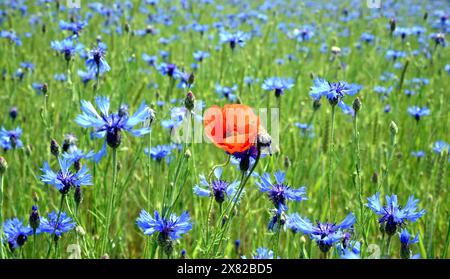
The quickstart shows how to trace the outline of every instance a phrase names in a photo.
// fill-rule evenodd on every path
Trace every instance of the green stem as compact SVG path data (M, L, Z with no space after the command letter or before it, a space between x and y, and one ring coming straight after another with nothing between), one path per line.
M54 230L53 228L53 232L51 235L51 239L52 237L55 243L55 250L56 248L57 243L56 236L56 232L60 219L60 218L64 204L65 196L67 195L63 194L62 193L58 214L56 220ZM47 258L49 258L51 251L52 245L50 244L47 254Z
M332 197L331 199L332 194L334 170L333 169L334 143L334 132L335 112L335 105L332 106L331 119L331 131L330 142L330 146L328 154L329 164L329 174L328 189L329 209L329 219L332 220Z
M111 192L108 205L106 223L105 232L103 237L103 241L101 249L101 257L105 254L109 236L110 227L112 222L113 208L114 201L116 189L117 171L117 149L113 147L112 151L113 171L113 176Z

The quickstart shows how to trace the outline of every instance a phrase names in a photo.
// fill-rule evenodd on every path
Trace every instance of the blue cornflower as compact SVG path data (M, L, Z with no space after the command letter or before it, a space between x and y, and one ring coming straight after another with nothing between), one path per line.
M49 163L45 161L43 168L40 170L43 171L43 175L41 177L41 181L45 183L50 184L54 186L58 189L60 193L64 195L68 193L72 187L74 188L84 186L92 185L92 177L88 169L84 164L81 169L74 171L70 169L74 165L74 161L64 158L58 158L60 169L58 172L54 172L50 167Z
M389 49L386 53L386 58L388 59L392 59L394 61L400 58L406 57L406 53L402 51L390 50Z
M98 76L103 74L106 72L110 71L110 67L105 59L106 52L107 48L106 44L103 43L99 41L97 47L89 51L88 56L85 63L90 73L98 77Z
M83 21L79 22L67 22L63 20L60 20L59 25L60 29L63 30L67 30L71 31L75 34L78 34L87 24L87 23Z
M23 147L23 143L21 140L22 133L22 129L19 127L9 131L2 127L0 130L0 147L4 149L5 151L7 150L14 149L18 149Z
M294 86L294 80L290 78L286 78L272 77L265 80L262 85L262 89L268 91L275 91L275 96L278 97L284 94L284 91L290 89Z
M341 243L337 244L337 250L339 254L340 258L345 259L360 259L361 243L359 242L352 241L347 247L343 247L345 246Z
M253 259L274 259L274 253L273 251L263 247L259 247L261 248L257 248L255 254L253 255Z
M65 74L61 73L58 73L53 76L56 81L66 82L67 80L67 78Z
M250 36L250 35L241 31L236 31L238 32L233 33L226 31L222 31L219 35L221 44L222 43L227 43L229 44L231 49L234 50L238 44L241 48L242 47L244 46L247 40L249 40Z
M220 84L216 84L215 89L216 93L220 95L223 99L223 97L230 101L234 101L238 98L237 97L235 94L238 88L237 84L235 84L231 87L225 86L221 86Z
M95 73L94 73L87 71L78 70L77 72L78 76L82 79L83 84L85 85L91 80L95 79Z
M446 64L444 68L446 72L450 75L450 64Z
M410 233L405 229L403 229L400 234L400 238L401 246L400 254L402 259L418 259L420 258L420 254L411 255L411 251L410 246L412 244L418 243L419 241L419 234L415 234L417 235L412 239Z
M93 159L94 162L97 162L93 151L90 151L86 153L83 151L79 149L76 149L71 152L64 152L62 156L66 159L73 162L75 170L80 170L80 163L81 159Z
M58 212L52 212L47 214L49 218L41 217L40 226L38 229L38 233L47 233L55 235L55 240L59 239L62 235L62 234L70 231L76 227L76 223L64 212L61 212L58 219Z
M430 110L426 107L421 108L417 106L413 106L408 108L408 113L412 116L418 121L419 121L422 116L426 116L430 115Z
M178 68L175 64L163 63L165 62L161 63L155 68L162 74L162 75L172 77L170 78L178 79L180 76L181 71Z
M286 223L287 227L295 233L300 232L307 234L317 243L320 249L323 253L327 253L331 248L334 244L342 240L345 236L344 230L347 229L352 228L356 220L355 216L351 213L339 224L325 222L325 223L316 222L318 223L315 227L308 219L300 217L300 214L295 213L288 216Z
M0 36L1 38L5 38L16 44L17 46L21 46L22 44L22 42L20 38L14 31L9 31L3 30L1 31L0 32Z
M297 122L293 124L300 129L300 132L302 136L305 136L314 137L313 128L313 124L310 124Z
M41 83L33 82L32 85L32 87L38 95L42 94L46 94L46 93L48 89L47 85L45 83Z
M149 149L150 148L145 148L144 153L150 156L151 156L152 159L158 161L156 162L160 162L163 160L162 159L166 158L166 162L169 162L170 158L170 156L169 158L172 149L170 145L158 145Z
M447 150L448 153L450 150L450 145L447 143L443 141L436 141L433 145L432 149L434 152L439 154L446 150Z
M379 219L380 227L381 229L391 236L396 232L398 227L402 227L407 221L415 222L419 218L425 214L425 210L417 211L417 204L419 201L418 199L414 199L413 195L410 196L405 207L403 208L398 205L397 197L396 195L386 196L386 206L382 206L380 200L380 194L379 192L372 196L368 198L368 202L367 206L371 209L378 215L383 216Z
M430 38L434 41L436 46L439 45L444 46L442 47L446 46L445 37L446 36L442 33L434 33L430 35Z
M76 43L73 39L69 37L61 41L52 41L51 43L51 47L55 50L59 52L65 56L66 61L70 61L72 57L83 49L83 45Z
M371 43L375 40L375 36L373 34L363 33L362 33L360 37L360 40L363 42L367 43Z
M201 62L205 59L209 57L211 55L207 52L203 51L197 51L193 53L194 59L199 62Z
M278 214L281 214L281 212L287 210L286 202L289 200L296 201L302 201L307 199L305 195L306 193L306 187L301 187L297 189L292 189L291 187L284 183L285 179L285 173L280 171L274 173L276 183L271 183L271 177L269 173L265 173L261 176L259 176L260 180L256 184L262 192L267 192L270 199L274 205L278 210Z
M135 126L141 123L145 124L149 121L152 122L154 118L154 112L143 102L135 113L130 117L119 110L117 113L109 113L110 101L109 97L104 97L98 96L94 99L100 111L100 115L97 111L92 104L93 103L83 100L81 102L81 108L83 114L78 115L75 121L81 126L85 128L94 127L93 137L98 138L106 138L105 143L101 151L101 157L106 154L106 143L112 148L117 148L121 142L121 132L126 131L137 137L141 137L151 131L149 125L144 125L144 127L138 129L134 129Z
M400 36L402 40L403 40L412 33L410 28L397 27L394 31L394 33L393 31L394 36Z
M344 113L354 115L354 111L351 106L348 105L343 102L343 98L347 95L352 96L356 94L361 90L362 86L355 84L349 84L343 81L331 83L323 79L317 78L314 80L314 84L311 88L310 92L310 96L315 100L319 100L322 96L326 97L331 105L333 106L337 104L342 110Z
M411 152L411 154L413 157L420 158L425 157L425 152L421 150L415 152Z
M189 212L183 212L179 217L172 213L168 219L167 219L159 215L158 211L154 211L154 218L145 210L141 210L140 214L136 222L141 229L145 235L151 235L158 232L158 241L161 245L164 242L175 240L181 238L181 235L187 232L192 229L192 224L190 220Z
M155 67L156 65L157 60L157 56L151 56L145 53L142 54L142 59L150 66Z
M28 238L33 232L32 228L28 225L25 226L22 221L17 218L13 218L5 221L3 225L3 229L5 237L5 240L8 244L11 251L19 247L22 247L26 242Z
M236 191L241 181L235 181L231 183L226 182L225 180L221 179L222 173L222 168L219 167L214 170L214 174L217 180L213 180L210 185L204 175L200 175L200 185L195 185L193 189L194 193L199 196L209 196L213 195L216 201L220 204L225 200L225 195L230 200L238 197L235 197ZM206 189L203 187L207 187Z

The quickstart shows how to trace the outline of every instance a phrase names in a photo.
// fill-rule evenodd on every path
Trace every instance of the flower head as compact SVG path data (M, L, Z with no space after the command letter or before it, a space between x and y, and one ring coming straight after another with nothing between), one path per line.
M292 230L294 233L301 232L309 235L311 239L315 240L319 247L322 252L325 253L329 251L334 244L342 240L345 236L344 230L347 229L352 228L355 222L355 217L351 212L340 224L324 222L326 223L317 222L314 226L308 219L300 217L297 213L295 213L288 216L286 224L288 228Z
M279 171L274 174L275 178L275 183L272 183L269 173L265 173L260 177L260 181L256 182L257 186L259 187L262 192L267 193L274 206L278 209L278 214L281 214L282 211L286 211L287 207L286 203L288 200L297 201L302 201L307 199L305 195L306 193L306 187L302 187L297 189L294 189L284 183L285 179L285 173L280 171Z
M273 77L265 80L262 86L263 91L264 90L271 91L275 91L275 96L278 97L284 94L284 91L290 89L294 86L294 81L289 78L285 78Z
M0 146L5 150L15 149L22 148L23 144L21 140L22 133L22 129L19 127L13 130L8 131L3 126L0 130Z
M133 115L129 116L120 110L118 112L110 113L110 101L109 97L101 97L99 96L94 99L100 111L99 114L92 104L93 103L83 100L81 102L81 109L83 114L78 115L75 121L81 126L85 128L94 127L93 138L106 138L105 142L112 148L117 148L121 142L121 132L126 131L137 137L140 137L150 132L150 127L145 126L138 129L133 128L140 123L144 124L154 118L154 113L143 101L138 109ZM100 158L106 153L106 147L104 144Z
M87 67L89 72L98 76L103 74L106 72L110 71L110 67L107 62L105 58L107 47L104 43L100 42L96 45L98 46L89 51L88 56L85 63Z
M92 178L87 167L84 165L77 171L71 169L72 165L75 164L73 160L65 158L58 158L60 169L58 172L54 172L50 167L49 163L45 162L43 168L42 167L43 174L41 177L42 182L53 185L59 190L61 194L67 194L70 190L72 188L80 187L86 185L92 185Z
M419 234L416 234L416 236L412 238L412 237L409 232L405 229L403 229L399 235L401 244L401 248L400 252L401 258L405 259L409 259L411 258L416 259L420 258L420 254L418 254L411 256L411 252L410 245L414 244L419 242Z
M426 116L430 115L430 110L426 107L421 108L417 106L413 106L408 108L408 113L412 116L418 121L420 120L422 116Z
M22 221L17 218L13 218L5 221L3 225L3 229L5 237L5 241L7 241L9 247L12 251L18 247L23 246L26 242L28 238L33 232L32 228L27 225L25 226Z
M154 160L158 162L160 162L165 158L166 158L166 162L169 162L170 158L170 155L172 148L170 145L159 145L155 146L150 148L151 149L147 148L144 150L145 154L149 155Z
M355 84L349 84L343 81L331 83L323 79L318 78L314 80L314 84L311 88L310 92L310 96L315 100L319 100L322 96L326 97L331 105L337 105L341 108L344 113L353 115L354 111L352 107L348 105L343 102L343 98L348 95L348 96L352 96L356 94L361 90L362 86Z
M205 112L204 121L204 128L206 136L217 146L230 154L234 154L236 152L243 152L247 150L256 143L258 132L260 128L259 123L259 118L250 107L240 104L234 104L230 105L225 105L222 109L216 106L211 107Z
M220 38L220 42L223 43L227 43L229 44L231 49L233 50L238 46L243 47L248 39L250 38L250 35L241 31L236 31L238 32L232 33L227 31L223 31L219 34Z
M40 233L47 233L55 235L56 239L61 238L62 234L70 231L75 228L76 224L65 212L61 212L58 219L58 212L52 212L48 214L48 218L42 217L41 220L39 229L38 229Z
M213 195L217 203L222 203L225 199L226 196L230 200L235 198L236 191L241 181L235 181L231 183L226 182L225 180L221 179L223 169L219 167L214 170L214 175L216 179L211 182L211 184L207 181L204 175L200 175L200 183L194 186L193 190L196 195L201 196L209 196Z
M73 56L77 53L81 52L83 48L83 45L75 43L73 39L69 37L61 41L52 41L51 43L51 47L55 50L64 55L66 61L70 61Z
M183 212L179 217L172 213L169 218L165 218L161 216L156 210L153 218L146 210L141 210L140 215L136 222L137 224L142 230L146 235L151 235L155 233L159 233L159 238L166 240L175 240L181 238L182 234L186 233L193 227L190 221L190 217L188 212Z
M368 202L367 206L375 212L376 214L382 216L379 220L381 227L388 235L392 235L396 232L398 227L402 227L407 221L415 222L419 218L425 214L425 210L418 211L417 204L419 200L414 198L412 194L407 201L405 208L398 205L397 195L386 196L386 206L382 206L380 200L380 193L376 193L376 194L368 198Z

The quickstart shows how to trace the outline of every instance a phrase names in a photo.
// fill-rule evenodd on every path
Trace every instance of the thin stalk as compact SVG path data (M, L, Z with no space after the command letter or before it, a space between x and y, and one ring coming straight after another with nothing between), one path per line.
M67 195L63 194L61 196L60 206L59 207L58 214L56 219L55 226L51 235L51 239L52 237L55 241L55 248L56 250L57 241L55 240L56 238L56 232L60 219L61 214L64 204L65 196ZM47 254L47 258L49 258L51 251L52 246L50 243L49 248Z
M109 236L110 227L112 222L113 208L114 201L116 189L117 171L117 149L113 148L112 156L113 164L113 176L111 193L108 205L107 216L106 222L105 233L103 237L103 241L101 251L101 255L103 256L106 251L106 248Z
M331 117L331 131L330 142L330 146L328 154L329 164L329 174L328 189L329 209L329 217L331 221L332 219L332 200L331 195L332 197L333 180L334 172L333 168L334 168L333 164L334 148L334 132L335 112L335 105L332 106Z

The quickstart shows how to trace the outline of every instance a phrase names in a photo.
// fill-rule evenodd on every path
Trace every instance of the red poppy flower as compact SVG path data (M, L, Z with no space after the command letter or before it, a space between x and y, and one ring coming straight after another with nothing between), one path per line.
M258 134L260 121L258 117L249 106L238 104L232 104L230 105L225 105L222 109L217 106L213 106L206 111L204 117L204 130L207 137L218 147L231 154L238 152L242 152L247 150L256 143L257 135Z

